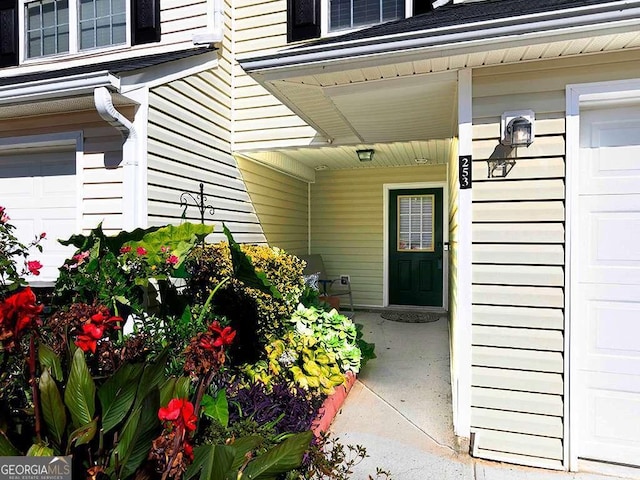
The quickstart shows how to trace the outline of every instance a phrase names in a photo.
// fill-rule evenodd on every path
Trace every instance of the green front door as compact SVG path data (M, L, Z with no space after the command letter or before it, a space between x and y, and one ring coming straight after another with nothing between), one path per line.
M391 190L389 198L389 303L397 305L442 306L443 302L443 188L429 188L423 189Z

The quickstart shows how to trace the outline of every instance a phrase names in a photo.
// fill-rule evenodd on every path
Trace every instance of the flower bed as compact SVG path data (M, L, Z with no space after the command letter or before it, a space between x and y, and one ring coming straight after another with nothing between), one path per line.
M225 227L228 242L202 246L212 227L188 224L152 228L106 236L99 227L88 235L76 235L61 243L77 247L75 254L63 264L52 298L51 313L45 315L33 292L26 285L25 275L38 275L40 263L29 258L30 250L38 248L44 233L28 245L21 244L14 235L7 213L0 207L0 382L0 455L72 455L74 477L136 479L196 478L214 480L231 478L319 478L337 467L340 455L332 454L323 435L363 364L372 354L372 346L363 341L358 327L334 310L327 311L315 293L304 286L302 261L276 248L237 245Z

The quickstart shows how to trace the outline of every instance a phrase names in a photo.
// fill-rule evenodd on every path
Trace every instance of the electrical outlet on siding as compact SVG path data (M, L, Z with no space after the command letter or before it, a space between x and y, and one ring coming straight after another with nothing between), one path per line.
M348 285L350 282L350 275L340 275L340 284L343 285Z

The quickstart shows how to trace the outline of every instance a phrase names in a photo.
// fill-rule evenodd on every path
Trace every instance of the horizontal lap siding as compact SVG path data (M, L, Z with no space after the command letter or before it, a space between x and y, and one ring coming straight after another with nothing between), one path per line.
M429 166L386 168L367 168L317 172L315 183L311 185L313 202L311 212L311 254L322 254L328 276L350 275L355 305L363 306L383 306L383 243L384 239L383 216L383 183L433 182L446 181L446 165Z
M536 464L560 469L563 457L563 368L564 246L564 159L565 149L563 101L563 91L527 93L526 98L536 105L536 140L529 148L518 148L516 163L506 178L488 178L487 159L495 157L499 143L499 121L501 112L525 107L513 106L514 98L503 90L500 96L486 95L484 86L491 90L493 80L474 77L474 138L473 229L472 421L475 455L525 464L520 457Z
M0 138L82 131L83 137L83 147L82 170L80 174L82 178L82 200L79 206L82 213L81 227L85 233L102 222L103 229L109 233L116 233L122 229L122 192L123 169L121 165L123 140L119 132L103 121L93 109L59 114L50 114L33 117L15 118L0 121ZM117 107L120 111L130 118L134 112L129 107Z
M640 77L640 52L625 52L615 54L502 66L475 70L473 80L473 160L473 232L472 429L475 434L474 453L478 456L502 461L561 469L564 461L563 417L564 413L564 342L565 166L565 89L567 84ZM533 145L513 151L516 163L506 178L488 178L488 159L498 152L501 114L505 111L533 109L536 115L535 138Z
M183 209L180 205L180 196L183 191L197 192L199 183L203 182L208 204L214 208L214 213L205 212L205 220L216 227L212 240L222 239L222 223L230 229L237 241L251 243L265 243L265 238L235 158L231 154L231 51L231 42L228 34L231 26L230 7L227 3L224 18L226 35L223 41L219 63L216 69L189 76L155 88L150 91L148 137L148 215L150 225L180 222ZM187 208L187 218L191 221L199 221L199 212L193 205Z
M234 150L239 151L260 148L270 148L309 144L316 135L315 131L289 109L247 75L237 62L233 64L234 100ZM236 57L251 57L287 46L287 0L242 0L234 3L233 13L234 17L234 53Z
M269 244L283 249L292 254L303 255L308 252L308 184L302 181L252 161L242 158L238 158L238 164L258 218L265 234L266 240Z

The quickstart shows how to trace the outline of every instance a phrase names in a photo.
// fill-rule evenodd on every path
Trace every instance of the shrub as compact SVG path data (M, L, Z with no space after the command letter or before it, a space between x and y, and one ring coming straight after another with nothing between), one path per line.
M285 320L291 317L298 304L304 288L304 281L302 276L303 262L296 257L288 254L281 249L264 246L241 245L242 252L251 260L256 270L263 272L272 285L283 295L280 299L245 284L234 277L222 287L214 299L215 314L226 317L238 332L237 343L232 350L232 357L239 362L255 362L264 346L264 339L272 335L281 336L289 327ZM233 274L229 246L225 241L198 249L189 268L191 275L188 285L189 294L198 302L202 304L210 290L225 278Z

